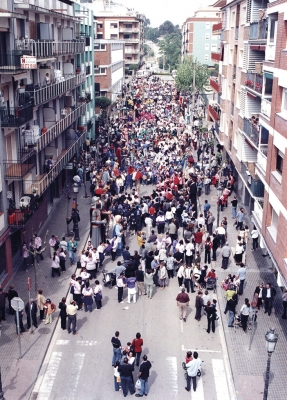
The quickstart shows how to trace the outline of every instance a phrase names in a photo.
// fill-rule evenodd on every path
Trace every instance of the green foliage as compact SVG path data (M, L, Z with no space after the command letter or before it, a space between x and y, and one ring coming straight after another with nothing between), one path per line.
M100 107L100 109L104 110L109 107L110 103L111 105L111 100L109 98L105 97L96 97L95 100L95 105L96 107Z
M144 47L144 54L149 56L150 57L154 57L154 51L152 49L149 45L145 44Z
M175 79L177 85L180 90L197 90L201 92L205 89L204 88L208 83L210 75L210 72L206 66L193 59L193 57L185 57L182 62L178 65L177 70L177 75ZM196 63L195 74L195 88L193 88L193 73L194 69L193 65L194 61Z
M172 22L168 20L161 24L158 29L161 37L162 36L163 36L176 33L177 34L181 34L180 30L178 25L174 26Z
M168 34L163 38L165 39L161 40L159 44L160 52L162 54L162 58L164 58L164 67L166 66L170 66L170 69L175 69L177 66L181 52L181 35L177 33L172 33L174 34Z
M157 28L156 28L149 27L145 28L145 39L148 40L153 41L151 42L157 43L160 36L159 29Z
M150 19L146 18L145 23L144 21L144 26L147 27L150 25Z
M129 66L129 70L137 70L138 69L138 65L136 64L130 64Z

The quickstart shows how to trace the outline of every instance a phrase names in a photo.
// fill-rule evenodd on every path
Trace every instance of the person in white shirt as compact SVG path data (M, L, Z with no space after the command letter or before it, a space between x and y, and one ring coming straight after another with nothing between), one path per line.
M193 382L193 390L196 391L197 382L196 381L197 373L201 366L201 360L198 356L198 354L199 353L195 352L193 354L193 360L189 361L186 365L187 369L187 386L184 388L189 392L191 389L191 379Z
M255 225L254 224L253 229L251 232L251 236L253 243L252 242L253 246L252 251L256 251L258 248L258 242L259 234L257 229Z
M100 261L99 253L96 248L93 248L92 252L92 256L95 264L96 272L97 273Z
M96 287L95 285L94 290L94 296L96 304L96 308L97 310L101 308L102 306L102 290L103 290L102 286L97 279L95 282Z
M185 265L181 265L178 270L177 275L179 286L180 287L182 287L184 275L184 272L186 267Z
M60 243L60 248L62 248L65 253L67 250L67 240L66 242L65 237L62 237L62 239Z
M92 253L89 253L88 257L87 258L87 262L86 266L87 272L91 274L91 278L94 279L96 278L96 270L95 261L93 257Z
M56 240L54 235L53 234L49 241L50 251L50 258L53 258L54 251L55 251L54 247L56 243Z
M166 269L165 264L164 262L160 264L159 275L160 287L161 285L161 290L165 289L166 283L167 270Z
M147 237L149 237L151 232L152 227L152 223L153 221L151 217L150 216L149 214L145 219L145 221L144 221L146 225L147 235Z
M58 277L59 276L61 275L60 266L60 260L57 254L57 252L55 252L53 253L52 264L52 278L54 278L54 274L57 273L58 273Z
M191 265L193 258L194 245L193 244L191 241L189 243L187 240L185 249L186 251L185 255L186 257L186 263L187 265Z

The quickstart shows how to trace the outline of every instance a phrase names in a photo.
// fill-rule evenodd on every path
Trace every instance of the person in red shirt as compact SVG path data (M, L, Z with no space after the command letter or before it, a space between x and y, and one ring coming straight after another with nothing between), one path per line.
M194 237L196 245L196 250L199 251L202 245L203 232L199 229L198 230L198 231L194 233Z
M178 186L179 182L179 178L177 174L174 176L173 182L175 183L173 184Z
M129 167L128 165L128 174L131 175L132 175L134 171L134 167L130 165Z
M138 193L139 195L140 189L140 185L142 176L143 176L140 170L136 170L135 178L136 184L136 190Z
M152 202L151 206L148 211L151 216L152 216L156 213L156 209L154 207Z
M216 276L215 271L216 270L212 269L211 270L207 275L205 279L205 281L207 281L211 278L212 279L216 279Z
M133 340L131 345L134 347L134 351L136 358L136 366L139 366L141 354L142 353L142 349L143 341L141 337L141 334L139 332L136 334L136 338Z

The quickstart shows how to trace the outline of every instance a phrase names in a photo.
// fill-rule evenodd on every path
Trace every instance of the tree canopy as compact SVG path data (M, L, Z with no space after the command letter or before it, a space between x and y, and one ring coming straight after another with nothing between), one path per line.
M111 104L111 100L107 97L106 97L100 96L102 97L96 97L95 100L95 105L96 107L100 107L100 109L104 110Z
M179 59L181 52L181 35L180 35L176 33L171 33L173 34L167 34L164 38L164 39L159 42L160 53L161 53L165 65L169 65L171 69L175 69L178 63L179 63Z
M184 90L198 90L202 92L207 84L210 76L210 72L207 66L202 64L195 59L191 56L184 58L182 62L178 66L177 71L177 75L175 79L177 85L179 89ZM193 64L196 63L195 72L195 88L193 88L193 77L194 69Z
M164 36L174 34L180 35L181 37L181 32L179 26L180 25L175 25L170 21L166 21L158 27L152 28L154 27L150 27L150 20L146 18L145 27L145 36L146 40L150 40L154 42L155 43L157 43L160 36Z
M145 29L145 36L146 40L149 40L155 42L153 43L157 43L160 36L159 29L156 27L157 28L147 27Z

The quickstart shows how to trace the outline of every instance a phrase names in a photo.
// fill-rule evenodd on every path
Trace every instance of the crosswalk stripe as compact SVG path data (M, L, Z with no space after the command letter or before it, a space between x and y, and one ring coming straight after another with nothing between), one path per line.
M75 344L81 346L93 346L101 343L97 341L76 341ZM59 345L65 345L65 346L70 344L72 342L69 340L57 340L56 343L57 347Z
M197 376L197 385L196 390L194 393L192 384L193 386L192 380L191 383L191 399L194 400L204 400L204 396L203 385L202 377L198 378Z
M215 385L218 400L219 399L228 399L229 397L229 393L227 384L226 377L223 360L219 359L212 359L212 365L214 377Z
M167 365L167 369L168 385L170 388L172 396L173 395L177 395L178 393L178 383L177 364L177 357L166 357Z
M77 394L78 383L80 378L81 371L84 363L85 353L75 353L72 360L71 367L66 384L65 391L65 395L62 400L73 400L76 398Z
M53 352L49 361L49 363L40 388L37 398L39 400L48 400L56 378L58 369L62 358L62 352Z

